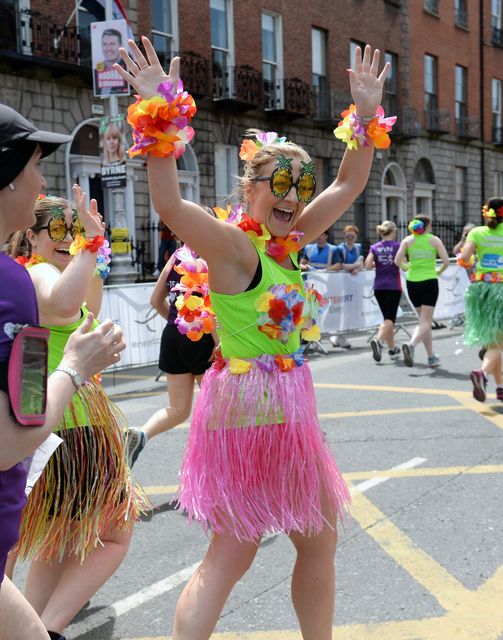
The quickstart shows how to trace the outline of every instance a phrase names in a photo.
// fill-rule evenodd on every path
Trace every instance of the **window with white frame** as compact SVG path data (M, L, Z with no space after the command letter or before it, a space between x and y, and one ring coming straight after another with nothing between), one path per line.
M211 34L212 62L213 94L215 98L225 98L231 96L233 89L232 85L233 79L232 73L233 57L233 33L232 4L231 0L210 0Z
M385 63L390 62L390 69L384 85L383 98L383 104L386 114L398 114L398 58L397 54L390 52L385 52Z
M238 152L236 148L230 145L215 144L215 181L216 201L218 206L225 206L229 200L229 196L233 194L238 180Z
M277 109L283 107L283 96L281 83L282 73L282 24L280 15L264 11L261 18L262 30L262 69L264 85L265 101L266 109Z
M426 119L426 125L428 129L435 128L438 118L437 108L438 104L437 73L437 58L429 54L424 54L424 107Z
M492 80L492 141L499 144L503 144L502 123L502 81L494 78Z
M455 210L454 215L456 224L464 224L466 220L466 173L467 171L465 167L455 167Z
M327 31L317 28L312 28L311 32L312 36L312 84L316 98L316 116L321 119L329 119L329 112L328 79L327 76Z
M458 127L463 124L467 114L467 68L456 64L455 69L455 117Z
M167 69L172 58L178 49L178 29L177 0L151 0L151 19L152 41L163 68Z

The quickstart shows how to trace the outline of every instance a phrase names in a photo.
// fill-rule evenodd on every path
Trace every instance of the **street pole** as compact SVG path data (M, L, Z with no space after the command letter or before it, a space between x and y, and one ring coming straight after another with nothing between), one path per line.
M134 282L137 278L137 274L132 265L131 243L130 245L131 234L128 228L125 207L125 191L124 187L114 187L112 190L112 205L110 227L111 225L111 247L112 251L111 260L111 268L108 280L108 284L118 284ZM111 94L108 96L109 104L109 117L117 116L119 112L118 107L118 100L116 95ZM113 4L112 0L106 0L105 11L105 19L108 21L114 19L113 12Z

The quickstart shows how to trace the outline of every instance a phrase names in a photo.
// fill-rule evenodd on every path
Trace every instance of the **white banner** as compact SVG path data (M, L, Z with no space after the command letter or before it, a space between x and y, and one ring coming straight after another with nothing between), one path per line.
M150 297L155 283L147 284L117 285L105 287L100 315L101 320L110 318L122 328L126 342L126 349L122 352L120 364L107 370L127 367L154 364L158 362L161 335L166 322L150 305Z

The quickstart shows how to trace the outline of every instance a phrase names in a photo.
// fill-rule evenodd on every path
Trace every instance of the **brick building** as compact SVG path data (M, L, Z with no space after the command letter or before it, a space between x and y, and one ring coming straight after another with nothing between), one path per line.
M342 225L353 221L361 228L363 241L374 241L376 224L387 217L403 223L415 213L430 212L438 232L449 245L461 223L471 219L478 223L481 201L495 193L503 193L502 96L503 62L502 0L484 0L468 14L463 0L314 0L303 4L290 0L131 0L123 3L134 33L149 34L166 65L174 53L181 53L183 82L198 100L195 141L179 161L181 190L186 198L209 204L222 204L234 187L239 169L238 151L244 130L251 128L274 130L303 145L317 163L319 185L326 185L336 174L344 149L332 135L342 109L351 101L346 71L355 45L367 42L380 49L393 66L383 100L387 113L399 114L391 149L377 152L367 189L331 232L337 241ZM108 222L113 223L113 191L101 189L98 128L101 108L107 113L108 99L93 98L89 23L104 19L103 1L85 0L76 5L74 0L0 0L0 99L44 127L74 135L74 142L45 163L49 193L68 193L73 180L98 199ZM124 215L135 245L146 250L143 260L153 264L157 248L156 217L149 200L144 162L129 159ZM131 99L120 97L119 108L124 113Z

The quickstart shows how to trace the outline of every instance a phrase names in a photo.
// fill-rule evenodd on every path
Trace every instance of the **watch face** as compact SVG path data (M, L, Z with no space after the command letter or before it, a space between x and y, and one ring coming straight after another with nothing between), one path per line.
M79 387L81 386L82 382L81 375L76 372L74 372L73 379L76 386Z

